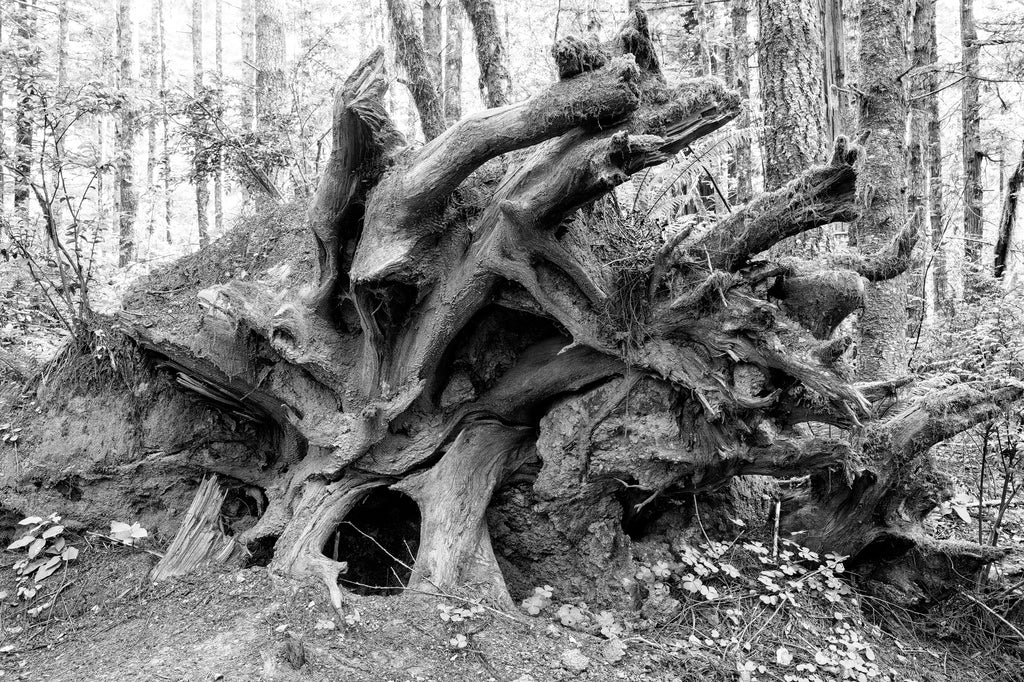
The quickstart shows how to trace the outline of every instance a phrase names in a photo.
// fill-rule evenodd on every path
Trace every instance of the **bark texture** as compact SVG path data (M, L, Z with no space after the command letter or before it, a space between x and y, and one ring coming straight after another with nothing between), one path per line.
M981 168L984 155L981 145L980 130L981 125L978 74L980 50L973 12L973 0L960 0L961 51L961 69L963 76L961 107L962 123L962 154L964 193L964 253L969 262L979 263L982 254L983 236L982 210L983 194Z
M194 150L192 162L196 199L197 227L199 247L204 249L209 243L209 218L208 214L209 190L208 165L204 151L207 123L201 107L197 104L194 108L193 124ZM200 102L205 96L203 53L203 0L192 0L192 25L191 29L193 72L193 97Z
M761 94L765 119L764 151L765 159L765 186L769 191L778 188L798 173L823 159L831 140L826 138L823 50L821 15L818 0L757 0L759 32L758 55Z
M135 256L135 224L137 209L137 198L134 183L134 166L135 144L138 128L138 117L133 105L125 103L116 120L115 132L116 158L116 178L118 202L119 244L119 265L123 267L131 263ZM118 88L123 92L130 92L136 87L134 69L134 24L132 18L132 3L128 0L118 0L116 29L118 58Z
M501 33L493 0L461 0L473 29L480 72L479 87L485 103L489 107L501 107L511 102L511 81L506 62L504 42Z
M994 276L1001 279L1006 272L1019 209L1021 205L1020 197L1024 183L1024 145L1022 145L1021 157L1007 181L1005 196L1000 219L994 259Z
M445 7L446 41L443 52L444 56L443 96L445 119L449 126L461 117L462 107L461 97L462 85L462 62L464 13L459 0L446 0Z
M859 8L858 83L860 90L858 121L861 131L870 135L867 144L867 159L859 178L858 195L863 208L861 218L852 227L852 236L861 251L867 253L880 249L907 225L907 154L905 140L908 100L904 76L910 68L907 52L909 5L907 1L864 0ZM901 276L868 288L865 309L859 319L860 335L857 354L859 376L865 380L885 379L902 374L905 367L907 312L907 277Z
M732 43L732 58L730 62L732 69L727 85L737 90L743 104L743 109L737 120L737 127L744 130L750 127L750 49L748 33L749 0L732 0L730 15ZM733 202L743 204L750 200L752 194L751 181L752 173L750 140L745 134L737 143L734 153L734 159L736 186Z

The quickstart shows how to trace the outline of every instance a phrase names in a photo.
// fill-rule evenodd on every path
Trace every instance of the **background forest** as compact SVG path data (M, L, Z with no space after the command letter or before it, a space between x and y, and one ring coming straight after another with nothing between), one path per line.
M45 214L105 277L116 266L134 273L192 251L223 234L242 208L258 200L289 201L310 196L323 165L333 91L353 66L376 45L384 46L395 74L396 45L384 2L322 3L315 0L61 2L57 0L6 1L0 19L2 86L0 212L7 255L18 250L10 242L46 251ZM742 2L665 2L645 2L665 72L677 77L716 75L749 96L743 119L690 156L650 172L621 190L634 209L675 223L688 214L720 213L795 169L823 159L835 134L852 133L857 26L853 2L795 3L792 18L773 3ZM911 60L910 201L928 227L916 267L915 304L929 322L964 298L967 272L994 273L1005 266L1007 287L1017 285L1022 267L1019 205L1013 197L1020 178L1023 56L1020 1L914 2ZM513 0L498 5L514 102L554 76L548 48L561 35L601 35L614 29L627 14L626 2L517 3ZM414 8L419 23L425 13L438 23L430 50L443 62L445 107L465 114L484 108L472 30L458 2L428 1ZM421 132L413 96L401 85L388 92L387 109L402 130ZM759 19L787 21L759 34Z
M94 638L155 677L237 667L242 679L330 678L345 669L356 679L743 679L1019 679L1024 639L1024 416L1024 0L352 0L0 0L0 547L0 660L50 679L92 679L109 665L87 645ZM397 606L390 597L411 591L437 600ZM71 649L47 656L62 637Z

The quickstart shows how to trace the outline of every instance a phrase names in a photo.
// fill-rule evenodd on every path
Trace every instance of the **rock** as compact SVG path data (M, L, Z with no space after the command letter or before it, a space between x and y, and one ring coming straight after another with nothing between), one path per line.
M585 671L590 666L590 659L586 656L578 649L570 649L563 652L561 659L562 666L570 670L581 672Z

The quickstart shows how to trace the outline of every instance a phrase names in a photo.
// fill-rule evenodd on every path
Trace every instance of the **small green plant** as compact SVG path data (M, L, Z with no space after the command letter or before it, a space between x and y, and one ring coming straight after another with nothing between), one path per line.
M148 531L137 522L130 524L117 521L112 521L110 527L110 537L121 542L125 545L134 546L140 541L148 536Z
M70 545L63 536L65 527L59 524L61 517L52 513L46 518L31 516L21 520L18 526L32 526L23 536L10 544L8 550L26 549L26 556L14 564L13 568L18 576L18 596L26 601L34 598L40 588L41 583L78 556L78 549Z

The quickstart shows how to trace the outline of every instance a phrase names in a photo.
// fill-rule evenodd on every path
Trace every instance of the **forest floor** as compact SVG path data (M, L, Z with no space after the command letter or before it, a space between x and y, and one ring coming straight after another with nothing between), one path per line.
M456 680L522 682L556 680L718 680L806 682L849 679L936 682L1024 680L1024 655L1019 590L1005 589L1024 575L1024 508L1010 506L1001 522L998 543L1011 549L990 590L976 593L988 605L1002 598L1000 613L1015 614L1013 625L1001 622L971 595L960 593L926 610L907 610L878 593L849 591L845 577L840 588L799 592L791 602L767 603L764 590L731 589L708 599L675 591L659 615L651 597L635 607L592 614L584 604L562 604L555 593L536 617L485 610L455 596L352 596L341 614L331 608L324 585L282 578L259 566L245 569L214 567L154 585L146 577L157 559L150 554L68 530L68 541L81 550L78 558L46 581L46 587L29 603L16 597L15 552L0 553L0 682L11 680L238 680ZM21 263L0 265L0 346L44 364L66 338ZM936 452L940 467L955 477L958 496L928 519L936 537L977 540L979 529L986 540L997 509L970 505L980 476L975 445L968 436ZM651 566L677 548L662 538L641 549ZM728 558L748 574L741 585L756 585L765 572L759 563ZM0 548L7 545L17 519L0 507ZM217 261L203 278L239 275ZM111 302L127 280L112 275L106 282ZM287 247L285 239L276 248L271 241L247 254Z
M83 537L68 537L82 552L37 598L45 608L32 618L14 596L13 552L0 555L0 637L0 679L81 681L202 680L488 680L521 682L555 680L913 680L941 682L1024 679L1020 649L1006 643L1006 630L989 639L979 632L987 627L964 601L927 616L889 609L865 613L866 598L837 601L803 594L798 605L771 609L758 601L729 598L691 605L666 624L637 620L638 614L615 613L616 622L630 622L616 651L600 633L566 625L549 610L536 617L477 609L462 620L450 617L470 604L458 599L422 595L352 596L342 615L332 610L323 585L280 578L263 567L229 570L211 568L154 585L146 575L157 559L144 551Z

